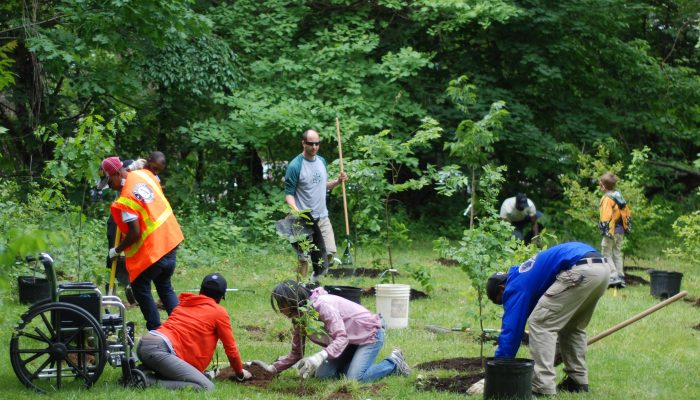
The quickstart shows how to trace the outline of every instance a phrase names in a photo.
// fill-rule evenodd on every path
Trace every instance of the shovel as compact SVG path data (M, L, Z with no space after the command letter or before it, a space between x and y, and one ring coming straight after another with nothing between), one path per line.
M351 246L350 237L349 223L347 202L345 182L341 181L343 201L344 213L346 236L346 247L341 260L342 265L353 265L353 259L350 250ZM339 119L340 118L336 117L336 125L338 144L340 170L341 176L344 172L341 139Z
M687 291L683 291L662 302L657 304L642 312L606 330L587 340L587 345L590 345L633 323L678 300L684 297L688 294ZM556 366L562 363L561 356L557 348L554 365Z

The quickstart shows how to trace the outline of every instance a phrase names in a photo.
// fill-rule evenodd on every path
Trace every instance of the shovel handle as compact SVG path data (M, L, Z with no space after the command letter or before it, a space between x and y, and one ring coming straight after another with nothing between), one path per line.
M686 290L679 293L630 318L608 329L589 339L587 343L589 345L594 343L627 326L662 308L684 297L688 294Z
M343 201L344 210L344 214L346 234L349 238L350 233L349 228L349 224L347 203L345 182L341 181ZM339 117L336 117L336 125L338 145L339 159L340 166L340 170L341 176L344 172L341 139Z
M117 264L119 257L119 255L112 260L112 262L108 287L108 296L114 295L114 285L116 276L116 272ZM114 243L114 247L117 247L119 245L121 238L121 233L119 227L116 228Z

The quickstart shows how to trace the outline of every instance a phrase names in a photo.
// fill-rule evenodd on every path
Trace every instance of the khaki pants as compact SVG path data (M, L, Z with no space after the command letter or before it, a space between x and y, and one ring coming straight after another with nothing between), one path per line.
M623 264L622 245L624 237L624 234L614 234L613 238L603 236L601 246L602 253L611 263L610 275L612 278L616 277L623 278L624 276Z
M588 384L587 369L585 363L585 357L587 342L585 329L589 323L599 298L605 293L609 281L610 269L609 263L590 263L572 267L571 270L559 272L555 281L540 299L529 318L529 346L531 355L535 363L532 390L542 394L556 394L555 351L559 346L566 374L579 384Z
M326 252L329 256L333 256L337 251L333 228L328 217L325 217L318 220L318 226L321 232L324 241Z

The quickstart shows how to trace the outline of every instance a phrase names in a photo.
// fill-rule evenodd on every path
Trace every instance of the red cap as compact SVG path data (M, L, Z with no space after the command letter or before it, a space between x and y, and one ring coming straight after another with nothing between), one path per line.
M102 168L107 176L111 176L115 174L122 168L122 164L121 160L117 157L110 157L103 160L101 164Z

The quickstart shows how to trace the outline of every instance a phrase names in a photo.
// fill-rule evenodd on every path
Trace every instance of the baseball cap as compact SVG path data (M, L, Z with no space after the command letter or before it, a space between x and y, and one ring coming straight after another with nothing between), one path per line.
M227 283L224 277L219 273L213 273L206 276L203 280L200 289L200 294L206 295L215 299L224 299L227 287Z
M123 167L122 162L118 157L108 157L101 162L101 167L107 177L111 176L115 174Z
M528 207L528 200L527 196L523 193L517 193L516 196L516 206L522 207L524 208Z
M497 272L489 277L487 281L486 288L486 292L487 296L493 303L498 304L502 304L502 301L500 302L497 301L498 295L500 294L500 290L499 285L505 285L507 278L507 273L501 272Z

